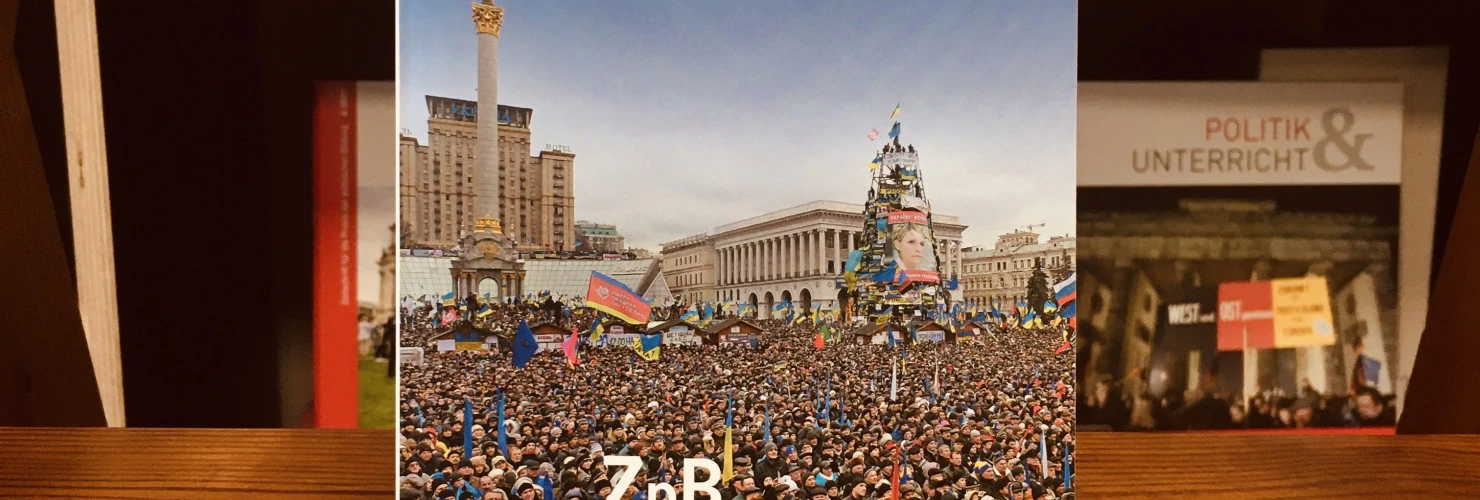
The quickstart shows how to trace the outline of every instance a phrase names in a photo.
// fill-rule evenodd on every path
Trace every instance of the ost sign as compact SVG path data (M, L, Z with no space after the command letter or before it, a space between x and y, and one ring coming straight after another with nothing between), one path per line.
M1320 277L1277 279L1266 282L1241 282L1220 284L1218 294L1217 343L1219 351L1318 346L1326 346L1335 344L1335 338L1327 281Z

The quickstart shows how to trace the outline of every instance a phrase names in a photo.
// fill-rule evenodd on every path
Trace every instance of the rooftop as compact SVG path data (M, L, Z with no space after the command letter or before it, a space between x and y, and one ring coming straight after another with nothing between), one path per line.
M864 206L859 204L826 200L819 200L807 203L745 219L716 227L713 233L718 234L815 211L830 211L861 215L864 211ZM961 225L960 218L956 216L937 214L932 215L933 222L942 224Z
M527 294L547 290L555 294L563 294L569 296L585 296L592 270L613 278L641 294L645 279L656 270L657 259L622 260L618 261L531 259L524 262L526 273L524 288ZM450 269L453 259L448 257L427 257L401 256L398 271L401 280L400 291L401 296L418 296L439 297L453 290Z

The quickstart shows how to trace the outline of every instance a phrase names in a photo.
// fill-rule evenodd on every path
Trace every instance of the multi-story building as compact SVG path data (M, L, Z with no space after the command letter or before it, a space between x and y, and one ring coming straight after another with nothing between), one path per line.
M478 102L426 95L428 110L428 143L424 145L404 132L401 138L400 170L401 216L407 239L401 243L407 247L450 248L458 244L462 234L470 232L476 218L489 215L499 219L504 233L516 241L521 250L571 251L577 238L574 226L573 154L564 146L548 145L531 157L530 128L532 109L501 105L497 106L499 214L476 214L474 185L491 179L480 179L474 166L479 115Z
M720 226L710 238L715 254L716 290L719 300L733 300L754 305L760 318L769 318L773 304L789 301L798 308L835 307L841 302L844 290L840 288L842 268L850 252L858 247L864 223L864 206L857 204L820 200ZM961 240L965 227L956 216L933 214L933 225L942 272L947 276L959 272L963 265Z
M965 251L965 270L960 283L966 299L985 303L993 298L1014 300L1026 297L1028 279L1031 275L1036 259L1042 259L1044 271L1052 286L1056 269L1073 269L1076 256L1075 237L1066 235L1050 237L1047 242L1039 243L1040 234L1021 230L1000 235L993 248L971 247Z
M619 233L614 225L600 224L583 220L575 221L574 228L578 244L574 247L577 251L584 252L617 253L623 253L626 239Z
M708 234L701 234L662 244L661 250L663 274L673 296L691 303L707 300L715 300L714 245Z

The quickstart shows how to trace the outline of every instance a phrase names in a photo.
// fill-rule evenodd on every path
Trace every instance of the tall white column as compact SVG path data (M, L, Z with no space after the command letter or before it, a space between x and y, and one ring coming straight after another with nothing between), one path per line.
M853 231L846 231L844 237L845 241L847 245L848 253L851 254L855 249L855 244L854 240L857 234Z
M822 275L826 269L823 239L823 234L825 230L817 229L811 233L813 244L813 269L817 275Z
M473 4L473 16L478 42L477 89L478 111L475 171L477 181L475 186L474 218L487 217L502 218L499 208L500 195L498 155L498 43L503 17L503 9L493 5L492 0Z
M736 270L737 276L737 284L742 283L748 280L749 261L748 256L749 252L748 243L741 243L737 245L737 258L739 259Z
M797 243L793 235L789 234L783 238L783 246L782 277L792 277L797 269L793 257L797 250Z
M747 244L747 276L749 280L753 282L759 278L759 273L760 269L759 262L759 253L760 245L758 241L754 241Z
M786 255L788 242L784 236L779 236L774 241L775 254L774 255L775 259L773 271L773 278L779 278L784 277L786 270L786 264L784 256Z
M811 230L805 230L796 234L801 244L801 249L798 255L801 269L799 275L807 275L813 267L813 260L812 255L814 247L811 237Z
M833 261L835 262L835 266L834 270L837 274L841 274L844 258L841 254L841 231L837 230L833 230Z
M750 256L750 243L743 243L740 247L740 279L741 283L747 283L750 279Z
M811 237L811 230L808 230L797 233L797 237L801 243L801 250L798 255L801 268L799 275L805 275L810 272L813 267L813 260L812 255L814 247Z
M782 275L782 270L784 247L783 249L784 237L777 237L773 239L773 258L772 279L779 279Z
M798 276L806 276L812 267L812 260L809 255L814 246L808 236L810 232L806 231L793 234L799 243L796 257L799 269Z
M776 240L772 240L768 238L762 244L761 249L765 252L761 254L762 269L761 280L771 280L771 269L777 269L773 264L776 259Z
M791 257L796 266L792 275L798 277L806 275L808 261L805 257L807 251L809 247L803 233L793 233L790 237L796 242L795 249Z
M778 237L773 240L774 244L775 252L774 256L773 279L778 279L782 277L784 260L783 256L785 251L784 245L785 241L785 237Z
M765 239L762 247L763 251L762 257L763 267L763 271L762 280L770 280L774 271L775 243L775 239Z
M791 233L790 238L794 243L792 252L788 258L793 263L792 276L797 277L805 275L806 269L806 262L804 258L807 246L807 244L801 233Z
M748 255L747 257L749 270L748 271L749 278L753 282L759 279L760 273L760 241L755 241L748 244Z
M804 237L804 233L794 233L793 238L798 242L797 246L797 250L794 257L798 268L794 275L797 276L805 276L807 268L807 260L805 257L806 253L810 247Z
M798 233L798 237L802 242L802 251L799 255L799 259L802 263L802 275L805 275L811 271L814 265L812 255L814 247L811 237L812 231L809 230Z

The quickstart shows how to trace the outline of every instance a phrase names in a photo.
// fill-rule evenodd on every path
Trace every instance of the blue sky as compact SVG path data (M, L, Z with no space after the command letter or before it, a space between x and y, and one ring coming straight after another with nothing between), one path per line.
M1034 2L989 1L875 2L499 0L505 19L499 43L499 99L502 104L533 108L532 145L563 144L575 152L576 217L616 225L631 246L657 250L660 243L712 230L716 226L819 199L862 203L870 185L866 165L881 144L895 103L901 104L902 141L919 149L926 191L936 213L960 216L969 227L965 235L967 245L992 245L997 234L1028 224L1046 223L1044 235L1074 232L1076 21L1073 0ZM476 100L477 41L468 0L402 0L400 16L400 126L426 142L425 94ZM865 138L871 128L881 129L880 142Z

